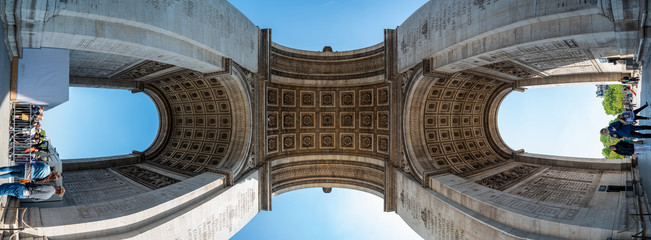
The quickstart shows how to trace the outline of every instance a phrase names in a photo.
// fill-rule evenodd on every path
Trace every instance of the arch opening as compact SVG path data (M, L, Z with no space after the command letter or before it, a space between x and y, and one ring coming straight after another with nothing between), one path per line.
M292 233L291 238L309 239L313 238L336 239L363 239L367 238L380 239L423 239L412 230L399 215L392 212L384 212L382 198L370 193L353 189L336 187L332 189L332 193L324 193L321 188L312 187L290 191L273 197L273 211L261 211L243 228L230 239L253 239L260 238L262 233L250 229L265 229L263 238L288 238L287 233ZM270 219L283 219L283 221L267 221Z
M595 85L551 87L529 89L524 92L510 92L499 106L498 123L499 134L507 145L514 149L523 149L527 152L541 154L574 157L603 158L602 151L603 145L600 141L599 129L605 127L615 117L606 114L602 105L602 99L595 96Z
M160 123L158 110L151 98L143 93L133 93L121 90L85 88L72 87L70 91L70 101L45 112L45 116L42 122L43 128L56 147L62 159L84 158L103 157L130 153L134 150L143 151L151 146L158 134Z

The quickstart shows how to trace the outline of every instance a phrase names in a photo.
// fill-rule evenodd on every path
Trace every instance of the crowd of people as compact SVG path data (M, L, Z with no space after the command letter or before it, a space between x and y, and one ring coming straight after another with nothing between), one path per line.
M60 173L56 172L47 164L49 154L49 140L41 126L40 122L43 118L44 107L30 104L16 104L12 110L12 115L10 127L10 134L9 159L17 164L12 166L0 167L0 179L4 179L13 178L19 181L12 183L7 183L0 185L0 195L10 195L22 199L29 199L37 201L49 199L54 193L62 197L65 192L65 188L58 186L54 186L42 183L57 181L61 176Z
M640 141L632 141L636 138L651 138L651 133L641 133L640 130L651 130L651 126L645 125L635 125L638 120L644 120L650 118L638 114L648 106L648 101L644 105L637 109L625 108L625 111L621 114L617 116L617 121L612 122L608 127L600 130L600 134L606 134L613 138L620 139L617 143L609 146L609 149L620 155L630 156L642 153L651 153L651 144L644 144ZM624 84L637 84L639 80L638 78L629 77L625 77L620 81ZM630 88L630 86L625 86L624 90L629 91L635 94ZM624 107L627 107L626 103Z

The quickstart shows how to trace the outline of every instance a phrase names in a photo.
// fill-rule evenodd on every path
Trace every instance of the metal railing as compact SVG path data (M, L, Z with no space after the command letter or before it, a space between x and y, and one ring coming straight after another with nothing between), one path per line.
M41 131L39 120L38 106L27 103L12 103L12 109L10 133L10 144L9 159L14 164L27 163L34 159L48 156L47 147L48 142L43 140L43 136L40 135Z

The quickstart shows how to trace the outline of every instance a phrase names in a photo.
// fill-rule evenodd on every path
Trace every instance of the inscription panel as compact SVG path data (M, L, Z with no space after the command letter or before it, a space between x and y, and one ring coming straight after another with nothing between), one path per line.
M78 206L97 202L108 201L116 199L120 199L150 191L147 187L136 184L126 179L119 174L109 169L97 169L93 170L66 172L63 179L66 190L63 200L64 206Z
M467 215L461 213L455 208L444 202L439 194L432 191L428 191L419 184L410 179L401 173L398 173L397 180L397 195L398 200L396 213L416 232L425 239L439 239L452 240L475 239L483 239L475 233L488 234L495 230L487 229L483 222L478 223L477 219L466 219Z
M215 211L209 211L212 213L205 217L206 220L199 225L190 227L183 235L174 238L178 240L187 239L227 239L241 229L248 220L247 218L252 218L257 212L257 191L251 188L237 193L232 199L237 199L237 201L229 201L226 199L219 197L217 199L223 200L218 205L226 205ZM208 211L213 209L204 209ZM234 222L233 219L239 219Z
M603 172L599 170L587 170L555 167L546 170L534 178L529 180L519 187L508 191L510 193L538 201L560 204L577 207L586 207L590 201L593 195L596 191Z
M544 216L560 219L571 220L575 217L579 210L579 207L562 207L547 205L540 204L534 201L528 201L517 198L507 195L491 195L489 198L492 202L500 204L506 207Z

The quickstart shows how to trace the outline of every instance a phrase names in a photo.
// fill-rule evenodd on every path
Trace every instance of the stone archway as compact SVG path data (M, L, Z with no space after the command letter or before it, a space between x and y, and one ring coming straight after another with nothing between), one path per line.
M621 227L627 221L609 209L626 210L631 204L612 204L619 196L603 195L596 197L598 184L621 184L629 163L564 158L526 154L509 149L502 141L496 126L496 114L502 99L511 91L538 85L613 80L623 71L600 63L595 58L633 53L636 16L621 16L620 12L637 10L637 5L611 4L616 0L525 2L513 0L487 1L429 1L397 29L384 30L384 42L366 48L341 52L313 52L284 47L271 41L271 29L258 29L226 1L211 2L191 1L211 10L196 14L178 2L163 3L156 1L125 3L130 8L152 9L155 14L170 10L174 18L182 18L197 26L205 24L213 30L207 37L199 27L181 28L168 18L146 19L132 11L101 11L122 6L115 2L94 5L84 2L37 0L19 2L15 11L31 11L41 15L19 16L12 26L17 36L7 41L17 57L22 47L54 47L72 49L79 63L97 70L100 63L119 62L95 74L78 72L73 84L125 88L148 93L156 103L164 123L155 142L146 151L110 160L127 168L114 169L105 165L94 168L74 168L91 162L67 163L70 176L107 176L106 183L126 183L114 193L99 193L93 200L64 206L35 208L41 227L31 233L58 238L113 237L192 237L188 232L228 239L260 210L271 210L273 195L310 186L342 186L369 192L384 198L386 211L394 211L424 238L495 238L512 239L550 237L573 238L602 238L632 234ZM557 183L559 189L545 188L539 182ZM99 64L88 64L84 57L100 59ZM609 220L595 223L588 220L604 216ZM167 184L149 184L142 176ZM149 42L143 35L150 35L161 41ZM12 7L6 15L17 16ZM582 27L565 29L566 25Z

